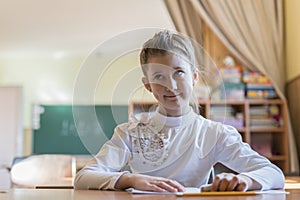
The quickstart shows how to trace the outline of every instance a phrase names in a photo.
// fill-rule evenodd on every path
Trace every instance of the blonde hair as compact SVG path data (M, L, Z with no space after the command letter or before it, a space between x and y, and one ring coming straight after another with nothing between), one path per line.
M146 42L144 44L140 54L140 61L141 65L147 64L150 57L160 55L173 54L179 56L191 65L192 69L194 69L195 63L195 55L193 46L190 40L187 38L179 34L173 33L167 30L165 30L155 34L153 38L150 39Z
M189 63L191 67L191 71L194 72L195 68L195 54L193 46L191 40L188 38L176 33L173 33L167 30L163 30L155 34L152 38L145 42L142 49L140 53L140 62L142 69L144 75L146 75L146 68L150 58L156 56L161 56L169 54L173 54L180 57L181 59L185 60L185 62ZM195 93L191 102L190 103L196 113L199 113L199 105Z

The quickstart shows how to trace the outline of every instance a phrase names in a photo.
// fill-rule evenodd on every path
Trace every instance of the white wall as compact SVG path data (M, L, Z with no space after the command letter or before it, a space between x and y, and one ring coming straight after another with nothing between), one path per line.
M11 166L14 157L23 155L23 145L22 122L22 87L0 87L0 188L10 188L10 183L9 174L6 168Z
M299 13L300 1L298 0L285 0L285 31L286 51L286 55L287 81L290 81L300 75L300 58L299 54L300 50L300 28L299 24L300 12Z
M32 104L41 102L48 103L46 102L65 103L70 101L72 94L73 81L82 60L82 58L68 58L64 59L44 58L12 58L0 59L0 86L7 86L16 85L23 86L23 91L24 95L23 99L24 115L24 120L23 124L24 128L31 128L31 108Z
M81 70L85 58L81 57L66 57L61 59L57 59L44 57L45 58L12 58L0 59L0 86L7 86L16 85L23 86L23 103L24 113L23 117L24 121L23 124L24 128L31 128L32 124L31 115L33 104L72 104L74 87L76 83L76 79L79 73L83 73ZM141 72L138 59L138 54L135 52L116 58L109 66L102 66L101 61L104 55L99 56L96 67L102 68L105 67L102 74L98 76L96 85L92 85L94 92L94 97L93 101L97 104L126 104L132 99L136 99L141 96L142 100L152 98L144 90L141 81ZM85 74L87 82L94 72L93 69ZM91 102L83 95L81 99L77 101L80 103Z

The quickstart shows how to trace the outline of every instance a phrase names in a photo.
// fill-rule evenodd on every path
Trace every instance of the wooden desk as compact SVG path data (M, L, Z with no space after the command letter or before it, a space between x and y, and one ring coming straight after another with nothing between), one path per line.
M289 194L268 194L249 196L210 196L178 197L175 195L142 195L130 194L126 192L122 191L81 190L65 189L61 189L65 187L64 186L59 189L56 189L56 186L51 186L52 189L19 189L19 188L4 190L0 190L0 200L41 200L39 199L48 200L61 200L59 199L68 200L87 200L85 199L94 200L103 200L144 200L181 200L186 199L191 200L198 199L221 200L296 200L300 199L300 176L295 177L286 177L286 185L285 190L291 193Z
M287 190L291 194L267 194L251 196L218 196L202 197L198 196L194 197L178 197L175 195L142 195L130 194L126 192L122 191L108 191L86 190L60 189L10 189L0 191L0 199L9 200L41 200L39 199L48 200L57 200L61 199L66 200L97 200L133 200L181 200L186 199L191 200L198 199L221 200L295 200L300 199L300 189L295 189Z
M287 176L285 179L285 189L300 189L300 176L296 176L292 177L293 176Z

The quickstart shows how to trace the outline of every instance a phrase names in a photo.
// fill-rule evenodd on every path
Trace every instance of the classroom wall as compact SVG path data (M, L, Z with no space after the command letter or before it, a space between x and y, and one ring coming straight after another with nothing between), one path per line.
M286 56L287 82L291 81L291 80L300 75L300 58L299 54L300 50L300 28L299 24L300 12L299 13L300 1L298 0L286 0L284 1L285 5L285 29L286 51Z
M82 75L83 68L88 68L85 63L87 57L79 56L73 56L58 58L42 56L30 57L12 57L0 58L0 86L23 86L23 112L24 144L23 155L30 155L32 146L32 106L35 104L72 104L73 101L79 104L90 104L92 101L96 104L117 105L126 105L132 100L148 100L153 98L148 92L144 90L141 80L141 70L139 65L138 54L136 51L113 59L109 64L104 66L102 59L112 56L103 54L88 60L95 65L94 69L88 70L84 74L85 79L84 84L90 81L91 77L96 77L93 83L86 86L92 87L93 97L88 99L85 95L81 96L74 101L73 92L77 83L77 78ZM99 71L95 72L95 69L100 69Z
M12 58L0 58L0 86L10 86L12 85L23 86L23 110L24 128L31 128L32 104L72 104L73 100L73 92L77 77L81 71L82 65L86 57L66 57L59 59L48 57L39 58L34 57ZM137 53L133 53L115 59L109 66L105 66L104 72L98 78L96 85L93 85L95 99L93 101L97 104L123 104L127 105L129 101L142 91L141 76L141 72L139 67ZM83 97L76 102L84 104L91 101ZM99 68L104 68L101 65L101 59L107 55L102 55L98 58ZM90 70L86 75L88 80L93 74L95 70ZM130 89L124 90L123 85Z
M38 56L34 57L16 57L0 58L0 86L11 85L23 86L23 98L24 128L31 128L31 108L34 103L45 102L65 103L70 101L72 94L72 88L74 79L82 61L82 58L73 57L61 59L57 59L49 57L40 57Z

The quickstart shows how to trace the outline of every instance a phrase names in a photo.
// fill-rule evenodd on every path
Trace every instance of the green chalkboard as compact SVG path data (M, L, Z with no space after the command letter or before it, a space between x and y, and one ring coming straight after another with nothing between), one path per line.
M96 154L104 143L111 137L117 124L123 123L128 121L128 105L92 105L94 106L80 105L75 106L69 105L39 105L39 114L34 116L34 123L36 123L33 133L33 154L71 154L75 155L86 154Z

